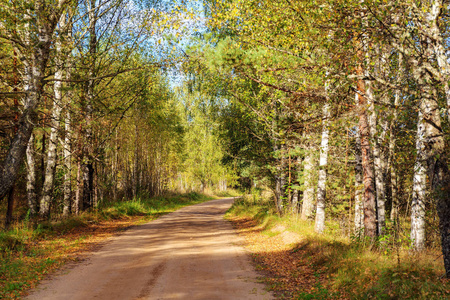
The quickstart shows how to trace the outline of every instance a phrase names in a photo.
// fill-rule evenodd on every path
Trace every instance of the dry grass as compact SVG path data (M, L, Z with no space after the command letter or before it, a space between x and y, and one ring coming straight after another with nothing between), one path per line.
M191 193L184 195L174 195L170 197L163 197L106 204L98 210L58 222L48 223L41 223L34 228L25 222L18 224L11 230L7 232L0 232L0 299L17 299L23 296L28 289L35 287L40 280L67 262L83 259L83 255L98 248L110 237L121 233L128 228L142 222L148 221L187 205L198 203L213 198L199 194Z
M442 258L439 252L433 249L418 253L412 253L404 246L394 247L386 243L374 245L366 241L353 240L336 234L336 230L332 230L322 235L318 235L314 232L312 223L289 217L281 218L273 217L269 202L258 203L254 201L247 203L240 201L234 206L227 215L239 232L245 236L248 250L252 253L257 269L263 272L265 281L280 299L450 299L450 284L448 280L440 278L444 272Z

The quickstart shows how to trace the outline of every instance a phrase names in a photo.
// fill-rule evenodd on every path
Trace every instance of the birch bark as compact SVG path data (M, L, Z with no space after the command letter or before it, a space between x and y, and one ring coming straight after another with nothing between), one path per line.
M439 68L439 72L441 75L441 81L443 84L446 99L447 109L446 108L448 121L450 122L450 88L449 84L450 76L450 66L444 45L444 38L442 35L441 30L439 26L439 20L442 14L444 6L444 1L440 0L431 0L431 9L428 15L428 27L430 32L429 37L432 41L434 46L434 50L438 64Z
M298 189L294 189L292 190L291 207L291 212L293 215L297 215L299 211L299 191ZM299 156L296 160L296 164L294 164L297 176L296 175L295 179L298 185L298 179L299 181L298 175L300 171L301 162L301 158Z
M56 48L56 67L54 87L54 97L51 120L51 131L49 139L49 145L47 155L47 166L46 166L41 200L40 201L40 210L39 212L41 217L49 217L54 181L54 177L57 161L57 147L61 115L63 105L62 101L63 97L62 88L63 70L64 52L63 54L62 44L63 32L60 32L55 42ZM59 25L60 30L64 30L66 25L66 17L64 13L60 18Z
M361 151L361 142L360 131L356 129L356 133L355 158L355 215L354 219L355 227L355 235L358 237L362 237L364 228L364 215L363 196L364 192L363 183L363 173ZM356 94L356 100L358 100L358 94Z
M314 158L314 154L312 149L307 149L305 158L304 163L304 188L302 205L301 216L301 220L305 220L309 219L312 215L314 207L314 196L313 171L315 159Z
M327 170L328 151L329 133L329 129L330 107L329 103L325 103L323 107L323 116L322 120L323 124L321 143L320 155L319 162L319 175L317 189L317 204L316 208L315 229L316 232L321 233L325 230L325 206L326 192Z
M400 103L400 99L401 91L397 89L395 93L394 104L394 108L392 114L392 118L390 126L389 152L389 166L391 185L391 195L392 203L390 217L391 221L396 220L398 216L398 194L397 196L398 188L397 180L396 163L395 153L396 137L396 124L398 117L398 108ZM401 84L403 68L403 55L399 52L399 59L398 64L400 72L400 79L398 84Z
M418 124L416 142L416 149L417 153L416 160L414 167L413 186L413 193L411 207L411 236L410 236L412 245L415 250L423 250L425 246L425 207L426 185L426 173L427 169L426 162L423 158L422 147L425 141L425 126L422 111L419 111Z
M70 110L67 103L66 105L66 114L64 122L65 128L65 135L63 147L65 172L64 175L64 188L63 211L63 216L66 217L70 214L71 208L71 198L72 194L71 185L72 156L71 141L72 135L71 130L71 117Z
M50 49L52 42L52 36L59 18L58 14L64 11L64 6L66 1L59 1L57 9L49 14L49 8L44 0L36 0L33 7L36 16L36 20L31 20L31 16L27 15L23 17L33 22L33 26L29 26L25 27L25 36L29 36L29 43L21 54L20 60L24 62L25 66L23 79L25 92L23 112L18 122L18 128L3 164L2 173L0 176L0 199L3 199L12 187L16 179L25 155L29 140L36 122L36 108L40 101L45 83L44 79L50 53ZM37 40L31 40L32 33L36 33Z
M410 69L416 84L416 95L419 111L416 144L416 160L414 170L413 195L411 218L411 230L412 246L418 250L423 249L425 240L424 221L424 211L425 199L429 191L431 197L437 201L437 210L439 217L443 256L447 276L450 277L450 176L447 163L447 156L443 131L440 118L440 109L437 99L436 82L443 82L447 103L446 109L449 118L450 99L447 86L448 82L448 62L443 49L443 40L438 28L442 15L442 10L447 8L443 0L430 0L423 2L409 1L402 6L404 10L402 14L398 14L389 28L389 32L393 37L390 41L392 46L402 53ZM409 27L412 22L418 29L413 31ZM431 184L431 190L428 191L427 178ZM437 60L439 68L434 67Z
M36 162L34 146L34 134L31 134L29 142L26 151L27 183L26 190L27 188L27 201L29 210L31 216L35 216L37 213L37 205L36 182Z
M446 225L450 225L448 219L450 211L447 210L449 201L448 196L448 175L448 169L446 165L445 154L445 142L443 136L438 104L435 91L428 83L429 77L428 73L419 74L419 69L416 75L422 85L421 90L422 97L419 104L419 110L418 125L416 143L416 149L417 153L414 174L412 207L411 218L411 233L412 245L415 250L422 250L425 246L425 208L427 189L427 170L431 184L433 195L436 199L438 204L438 213L440 216L441 232L443 244L444 258L450 260L450 252L445 253L445 247L450 247L450 234Z

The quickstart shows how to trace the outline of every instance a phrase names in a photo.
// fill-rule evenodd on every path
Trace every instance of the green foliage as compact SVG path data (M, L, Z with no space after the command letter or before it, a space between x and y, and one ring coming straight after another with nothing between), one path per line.
M4 253L12 251L19 251L23 250L26 243L32 236L29 231L25 230L23 230L16 229L6 232L0 232L0 252Z
M217 190L219 191L214 191L214 195L216 195L218 197L237 197L242 195L243 194L239 191L235 189L230 188L226 188L228 189L224 191Z
M76 248L89 234L89 226L103 221L127 218L134 216L141 216L140 220L150 220L174 211L182 207L213 199L213 197L193 192L185 194L177 194L152 198L139 198L128 201L110 202L103 202L96 211L88 212L57 222L46 222L40 223L33 227L26 221L12 230L0 232L0 299L19 299L23 291L31 287L46 274L66 261L71 248ZM86 228L87 234L80 236L78 242L66 243L65 235L75 230L81 231Z
M301 241L293 246L291 253L296 253L302 265L306 262L316 270L317 277L326 278L315 284L315 292L299 292L293 299L439 299L445 299L450 296L449 283L440 279L443 272L442 265L436 261L436 252L410 253L407 240L398 253L398 245L393 245L381 240L379 251L374 251L372 242L366 243L360 240L351 240L338 233L334 227L339 228L338 224L329 223L327 231L321 235L317 235L314 231L313 224L301 221L292 216L277 217L271 201L249 195L236 201L226 215L230 217L239 215L253 218L259 225L263 234L270 236L275 234L269 229L279 225L302 236Z
M333 298L328 289L324 288L319 282L316 286L317 292L309 293L304 293L302 292L297 295L296 299L301 300L310 300L314 299L317 300L321 299L326 300L324 299L329 299Z
M252 195L245 195L240 198L235 200L231 208L227 212L226 216L244 216L252 218L258 221L263 229L269 229L280 220L276 214L276 210L274 204L271 197L261 197L261 192L257 190L253 189Z
M219 140L219 135L220 129L214 117L216 107L218 104L213 101L209 101L208 97L209 96L197 91L190 92L185 89L180 89L180 97L183 101L186 109L184 118L185 120L185 132L183 142L185 146L183 150L183 170L184 184L192 187L196 190L214 189L218 191L220 184L231 186L235 178L233 170L222 163L225 155L223 148Z
M148 207L139 199L135 199L131 201L116 202L112 206L105 208L101 210L102 217L109 219L119 219L128 216L146 215L149 211L149 207Z

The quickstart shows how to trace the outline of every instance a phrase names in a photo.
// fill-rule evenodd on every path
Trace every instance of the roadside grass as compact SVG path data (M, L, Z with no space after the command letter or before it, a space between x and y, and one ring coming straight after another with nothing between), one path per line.
M271 201L250 197L246 197L236 202L226 215L245 236L252 245L248 245L258 269L263 271L266 277L265 281L280 299L450 299L450 280L440 278L444 273L442 257L438 249L429 249L420 253L414 253L408 249L409 240L397 241L391 236L375 243L343 236L336 223L327 223L328 230L322 235L315 234L312 222L302 221L293 216L277 217ZM286 239L289 234L298 238Z
M98 244L106 238L134 225L155 219L164 214L172 212L182 207L195 204L214 199L214 197L198 193L190 193L186 194L173 194L168 196L151 198L138 198L130 201L110 202L104 202L96 209L64 220L34 224L26 218L24 221L7 231L0 232L0 299L19 299L30 288L34 287L42 278L67 262L80 259L80 253L87 250L95 249Z
M237 190L228 188L227 190L223 191L213 191L213 194L219 197L237 197L242 195L242 192L241 192Z
M227 188L226 190L217 189L205 188L203 192L203 194L209 195L213 195L217 197L221 198L238 197L243 195L243 192L239 190L231 188Z

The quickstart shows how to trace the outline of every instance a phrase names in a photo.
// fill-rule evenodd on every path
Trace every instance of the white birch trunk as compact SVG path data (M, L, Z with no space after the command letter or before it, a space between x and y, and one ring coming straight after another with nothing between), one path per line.
M389 150L389 156L390 160L389 167L391 182L391 197L392 201L391 212L390 217L391 221L396 220L398 216L398 186L397 182L396 161L395 154L396 134L395 130L398 117L398 113L397 108L400 103L400 99L401 91L397 90L395 94L394 103L393 117L391 121L390 131ZM399 67L400 73L403 72L403 67L402 69L403 61L403 56L400 52L399 57ZM398 83L401 84L401 82Z
M419 102L419 108L416 143L416 158L413 181L413 193L411 209L411 239L414 250L419 251L425 249L425 209L427 190L427 171L434 172L433 164L439 161L439 156L444 152L445 144L442 134L442 130L436 93L433 86L430 85L431 77L429 73L423 69L416 63L413 71L413 75L420 87ZM429 38L425 37L422 44L427 46L424 51L431 57L431 48Z
M445 160L445 142L443 138L442 130L436 91L431 84L431 73L423 68L423 64L429 63L429 61L418 60L413 57L410 57L413 75L420 88L418 125L416 141L416 149L417 153L414 174L412 207L411 216L411 235L412 245L414 249L419 251L425 248L425 204L427 189L427 170L431 176L441 163L446 165L445 169L448 170L447 163ZM440 38L437 26L438 19L442 8L442 1L431 1L430 10L426 14L427 23L420 26L433 36L432 40L429 35L424 35L420 36L425 59L430 61L433 57L433 50L436 51L436 38ZM437 191L432 195L438 197L438 207L448 199L439 198L439 194L446 189ZM449 253L445 252L444 241L443 246L444 260L450 260ZM443 233L441 225L441 233L443 237L443 241L448 237L448 229L445 229L446 233ZM447 222L447 220L442 220L440 214L440 224ZM449 271L450 264L446 264L446 270ZM433 183L434 179L432 175L429 180ZM438 56L437 60L442 60ZM440 158L442 154L444 158Z
M428 27L430 35L433 37L434 50L438 64L439 68L439 72L441 75L441 80L443 84L446 99L447 109L446 108L448 121L450 122L450 88L449 84L450 76L450 66L444 45L445 42L438 24L439 17L442 13L442 9L444 8L444 1L440 0L432 0L431 3L431 10L428 16Z
M63 194L63 216L68 217L71 212L72 204L72 158L72 125L70 100L71 102L73 95L72 90L68 90L64 102L65 109L64 128L65 135L63 143L63 147L64 167L65 171L64 175ZM73 44L73 37L72 33L73 29L73 10L70 10L67 16L66 22L61 22L68 27L62 29L66 35L67 39L71 44L69 49L73 49L72 42ZM67 80L70 80L72 76L71 70L73 66L73 60L70 52L66 53L65 58L67 66L65 75Z
M414 168L413 187L413 193L411 209L411 239L412 245L415 250L423 250L425 246L425 205L427 170L426 162L422 158L421 154L425 136L425 127L423 119L423 113L419 111L418 125L416 143L417 156Z
M361 139L359 130L356 130L356 139L355 160L356 164L355 165L355 215L354 219L355 227L355 235L361 238L364 234L364 215L363 196L364 192L363 177L362 159L361 152ZM358 101L358 96L356 93L356 97Z
M27 201L29 209L31 216L35 216L37 214L38 206L36 188L36 159L34 146L35 140L34 134L31 133L26 150L27 184L26 188L27 190ZM24 90L28 91L32 88L33 80L33 67L29 60L24 60L24 71L23 80ZM25 45L30 46L31 41L30 38L30 23L29 16L28 14L23 18L28 21L25 25L24 36ZM26 96L24 100L24 107L28 104L29 101Z
M330 107L329 103L325 103L323 109L323 124L321 144L319 164L319 175L317 189L318 187L317 196L317 202L315 224L315 231L319 233L323 232L325 228L325 204L326 192L327 170L328 147L329 137L329 129Z
M292 210L292 214L297 215L299 211L299 193L298 189L293 189L292 192L291 206ZM297 174L299 174L301 163L301 159L299 156L296 161L296 164L294 164L295 168ZM299 179L297 175L296 178L295 176L297 183Z
M71 168L72 170L71 161L72 163L71 157L72 153L71 144L71 117L69 108L66 105L66 115L64 123L65 123L65 135L63 149L65 170L64 177L64 189L63 212L63 216L67 217L70 213L71 203Z
M2 172L0 176L0 199L3 199L8 193L15 182L28 146L29 140L37 119L36 108L40 101L41 95L45 84L44 80L48 61L50 53L51 39L54 28L52 24L46 24L45 16L46 8L43 1L35 1L34 6L34 10L37 17L32 27L27 22L23 33L26 47L25 52L20 54L20 58L23 62L25 67L23 78L25 96L23 100L24 101L23 112L18 122L17 132L15 134L5 159L3 161ZM32 40L34 30L40 42L35 47ZM31 22L31 18L28 14L23 17L26 21Z
M43 186L42 197L40 201L40 210L39 212L41 216L48 216L50 210L50 206L52 198L52 194L54 181L54 176L57 160L57 147L59 127L59 123L61 115L62 106L61 101L62 94L61 93L61 82L55 81L55 96L53 108L52 112L51 131L49 139L49 143L47 155L47 164L45 172L45 180ZM62 75L58 70L56 75L55 73L55 78L62 79Z
M47 156L47 164L45 172L45 179L43 184L42 195L40 202L40 210L39 212L41 216L49 216L54 182L54 177L57 161L57 147L60 123L62 108L62 97L63 99L62 91L63 69L63 54L61 37L62 33L61 32L56 42L56 67L54 89L54 98L52 112L51 127L51 131L49 139L49 144ZM64 14L60 18L59 27L64 28L66 24L66 19Z
M37 205L36 182L36 160L34 150L34 134L31 134L29 142L26 151L27 183L26 187L27 191L27 201L29 209L30 215L32 216L36 215L37 211Z
M313 174L314 162L315 162L314 158L314 154L312 149L307 149L305 158L304 163L304 190L303 195L301 215L301 219L304 220L309 219L312 215L314 207L314 193Z

